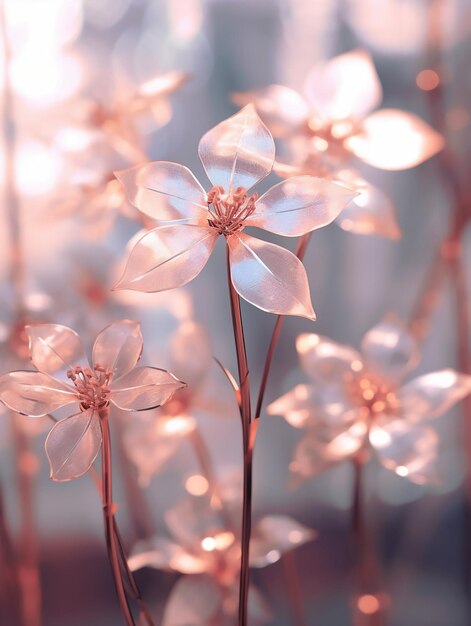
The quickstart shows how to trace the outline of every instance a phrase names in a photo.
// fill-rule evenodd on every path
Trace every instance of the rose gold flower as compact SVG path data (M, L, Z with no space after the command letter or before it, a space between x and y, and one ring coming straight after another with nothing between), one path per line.
M202 624L216 623L224 626L233 623L238 604L238 579L240 567L239 511L227 509L223 512L212 509L207 502L200 499L187 499L166 513L165 520L170 532L167 537L161 535L137 543L129 560L130 569L134 570L147 567L184 574L173 587L164 613L163 626L174 624ZM284 553L315 539L316 533L288 516L278 515L267 515L254 524L251 542L251 567L263 568L278 561ZM267 623L272 617L264 598L253 584L249 592L249 611L251 624Z
M38 371L15 371L0 377L0 398L5 405L16 412L33 417L40 417L70 405L78 405L79 411L57 422L48 435L46 442L46 450L51 468L51 479L58 481L66 481L79 477L89 470L98 453L101 445L100 413L112 404L125 411L142 411L161 405L171 398L175 392L186 385L167 372L153 367L136 367L142 351L143 344L139 323L123 320L106 327L96 338L92 353L92 366L87 360L78 335L72 329L56 324L43 324L26 327L30 343L31 359Z
M181 165L168 162L155 162L118 173L131 203L143 212L159 221L157 227L142 237L131 252L124 274L116 288L153 292L171 289L186 284L198 275L206 264L219 236L224 236L229 251L232 284L240 296L261 309L272 313L298 315L314 319L306 273L302 264L292 253L280 247L245 234L245 227L252 226L285 236L299 236L328 224L336 217L353 196L350 191L329 181L309 176L293 177L274 186L261 196L248 193L251 187L269 174L273 166L275 150L273 138L250 104L237 114L219 124L204 135L199 144L199 155L213 187L207 194L190 171Z
M352 156L369 165L386 170L399 170L414 167L436 154L443 146L443 138L415 114L395 109L385 109L373 112L381 103L382 89L370 55L363 50L357 50L316 65L307 77L304 90L305 97L292 89L279 85L273 85L251 92L234 94L236 104L242 105L252 102L274 136L290 140L292 157L289 164L275 164L275 169L281 176L303 173L327 176L354 187L361 193L336 220L343 229L362 234L374 233L397 239L400 234L391 202L381 191L361 178L351 167Z
M428 422L444 413L471 392L471 377L448 369L426 374L404 383L404 376L417 365L418 351L414 339L397 324L384 321L366 334L362 342L362 353L314 334L305 334L298 337L297 348L303 369L313 382L297 386L268 406L268 414L281 415L294 427L305 429L306 433L297 448L291 469L303 477L311 476L331 464L345 460L365 448L373 450L384 467L417 483L434 481L433 466L437 453L438 435Z

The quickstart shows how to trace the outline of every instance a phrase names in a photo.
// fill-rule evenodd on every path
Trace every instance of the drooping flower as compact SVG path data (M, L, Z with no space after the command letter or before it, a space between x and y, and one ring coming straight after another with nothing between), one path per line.
M336 221L343 229L361 234L378 234L391 238L398 238L400 234L391 200L379 189L363 179L352 167L353 156L369 165L385 170L400 170L414 167L436 154L443 146L443 138L420 118L411 113L396 109L384 109L375 111L382 101L382 88L370 55L363 50L356 50L315 65L306 78L304 90L305 97L292 89L281 85L271 85L262 89L234 95L234 101L240 105L253 102L262 118L275 137L290 140L290 162L275 164L275 171L281 175L310 174L329 177L357 189L360 193Z
M224 510L217 511L209 505L208 500L193 498L181 502L166 513L165 520L169 531L168 536L161 535L137 543L129 559L130 569L135 570L146 567L183 574L172 589L163 618L163 626L183 625L202 626L213 623L223 626L233 624L238 605L238 583L240 561L239 511L226 502ZM251 567L263 568L279 560L283 554L315 539L316 533L288 516L280 515L267 515L254 524L251 542ZM262 624L270 621L272 616L264 597L255 586L251 585L249 592L249 612L251 624Z
M100 449L102 438L100 424L100 414L112 404L125 411L141 411L157 407L169 400L176 391L186 386L167 371L147 366L136 367L143 348L143 342L139 323L127 320L121 320L110 325L97 336L92 351L92 365L88 362L78 335L70 328L56 324L43 324L26 326L30 344L31 360L38 371L15 371L0 377L0 399L9 408L21 414L33 417L41 417L65 407L70 409L71 414L57 422L51 430L46 440L46 452L51 466L51 478L56 481L66 481L79 477L89 470ZM73 404L76 411L72 412Z
M275 148L273 138L250 104L237 114L219 124L204 135L199 144L199 156L213 186L207 194L187 167L172 162L155 162L116 173L126 189L129 201L143 212L158 221L157 227L143 236L132 250L124 274L115 288L152 292L167 290L186 284L199 274L207 262L219 236L224 236L229 252L232 284L241 297L261 309L272 313L298 315L314 319L307 278L303 265L292 253L279 246L254 238L243 231L251 225L284 236L299 236L326 225L334 220L354 195L347 189L329 181L309 176L293 177L274 186L261 196L249 193L250 188L270 173L274 164Z
M404 383L404 376L418 364L418 350L414 339L397 323L383 322L371 329L363 338L360 352L314 334L303 334L298 337L297 347L302 367L313 382L299 385L268 406L268 414L281 415L294 427L306 430L296 450L290 469L302 477L308 477L335 463L343 461L362 451L373 450L383 467L417 483L435 482L434 465L437 456L438 436L430 421L444 413L471 392L471 377L448 369L426 374Z

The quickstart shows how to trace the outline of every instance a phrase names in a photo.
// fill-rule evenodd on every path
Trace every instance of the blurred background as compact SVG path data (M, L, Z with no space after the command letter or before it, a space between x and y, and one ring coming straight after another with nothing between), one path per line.
M110 293L127 255L127 241L144 226L112 181L112 171L149 159L175 161L188 166L203 183L206 179L196 151L201 134L237 110L230 95L278 83L300 90L313 64L360 47L371 54L383 88L383 106L414 112L445 136L453 170L469 198L471 4L464 0L144 0L3 0L2 112L4 129L0 176L5 196L0 217L1 373L26 365L20 327L26 321L52 321L73 326L90 349L96 333L113 320L125 317L142 321L145 348L143 361L158 367L171 367L171 338L181 323L192 319L205 325L213 353L233 372L236 367L221 241L203 273L184 290L158 295ZM387 194L394 204L403 237L398 240L346 232L334 224L314 233L305 261L318 321L288 318L283 329L267 391L268 403L302 380L294 340L300 332L315 332L357 348L364 333L390 313L410 321L436 251L448 234L457 202L447 170L436 157L410 170L390 172L355 164L363 177ZM464 407L460 406L436 422L440 437L439 486L415 485L381 468L373 458L364 476L365 506L377 545L387 614L382 622L395 626L463 626L470 623L471 527L465 488ZM0 479L6 520L20 552L36 526L42 597L42 625L51 626L106 626L121 623L105 550L100 501L90 478L63 484L51 482L43 447L49 424L21 424L4 409L1 425ZM285 513L317 531L319 538L294 552L305 625L342 626L351 623L353 557L349 533L352 497L352 471L348 462L333 467L293 488L289 467L300 433L282 419L263 415L255 455L254 516ZM240 425L225 377L214 363L207 375L208 395L221 401L220 415L200 409L196 417L219 477L241 468ZM458 327L454 279L442 281L421 342L422 357L417 374L450 367L461 369L457 347L471 343ZM158 528L167 512L186 496L185 480L198 472L198 464L184 440L167 455L163 447L152 470L144 462L144 498ZM123 468L129 462L119 432L133 416L117 417L114 434L118 517L127 546L146 535ZM251 575L272 609L272 626L294 625L282 560ZM259 380L274 318L243 303L247 346L255 388ZM137 575L145 596L158 616L177 575L145 569ZM470 229L463 229L464 284L471 293ZM29 486L29 505L19 499L21 480ZM13 626L4 597L2 625ZM275 173L259 185L262 191L278 180ZM294 240L271 239L295 250ZM150 87L148 81L164 74L168 77ZM139 474L132 464L132 480Z

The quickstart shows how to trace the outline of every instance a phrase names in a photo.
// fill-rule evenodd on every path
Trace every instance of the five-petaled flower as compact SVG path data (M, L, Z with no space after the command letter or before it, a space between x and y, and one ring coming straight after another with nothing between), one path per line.
M297 176L275 185L260 197L248 190L272 171L275 155L275 148L272 136L250 104L237 114L219 124L204 135L199 143L199 156L213 186L207 194L187 167L172 162L154 162L116 173L126 189L129 201L140 210L158 221L157 227L144 235L132 250L123 276L116 287L149 292L163 291L184 285L197 276L206 264L219 236L224 236L228 249L232 284L241 297L261 309L272 313L298 315L314 319L307 278L303 265L295 255L281 247L250 236L243 231L248 226L257 227L284 236L300 236L332 222L355 194L349 190L330 181L308 176Z
M241 105L252 102L274 136L288 141L290 146L288 163L277 163L274 170L282 176L304 173L330 177L358 190L360 193L336 221L343 229L361 234L378 234L394 239L400 236L392 202L381 190L365 180L351 167L352 156L367 164L385 170L400 170L416 166L436 154L443 146L443 138L415 114L396 109L385 109L374 111L382 101L382 88L370 55L361 49L335 57L327 62L316 64L306 78L304 89L305 97L293 89L280 85L271 85L255 91L234 94L234 101Z
M305 429L306 433L297 447L291 469L301 477L308 477L336 462L340 462L362 451L373 449L384 467L417 483L436 482L434 463L437 457L438 435L428 421L441 415L471 392L471 377L448 369L426 374L404 383L404 376L417 365L418 351L414 339L398 323L384 322L374 327L363 337L361 354L355 350L314 334L303 334L298 337L297 348L303 369L312 380L311 384L297 386L267 407L271 415L282 415L293 427Z
M127 320L121 320L110 325L97 336L92 350L92 366L88 361L77 333L69 328L55 324L43 324L26 326L30 344L31 359L38 371L15 371L0 377L0 398L6 406L19 413L33 417L41 417L67 406L75 404L78 411L56 423L46 439L46 450L51 468L51 479L58 481L66 481L79 477L89 470L101 447L102 436L100 419L112 404L126 411L141 411L157 407L169 400L177 391L186 385L166 371L151 367L136 367L143 348L143 342L139 323Z

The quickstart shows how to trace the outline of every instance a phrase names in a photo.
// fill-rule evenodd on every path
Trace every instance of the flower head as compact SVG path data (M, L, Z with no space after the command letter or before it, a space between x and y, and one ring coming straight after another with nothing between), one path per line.
M423 121L413 114L396 109L374 110L381 104L382 88L370 55L363 50L356 50L336 57L324 63L317 64L307 76L303 95L285 86L273 85L255 91L235 94L234 101L241 105L252 102L274 136L290 140L292 157L289 164L278 163L274 168L282 176L302 173L327 176L357 189L361 193L337 221L343 229L365 234L375 233L392 238L400 237L400 233L390 200L378 189L361 178L351 167L353 156L369 165L386 170L400 170L414 167L436 154L443 146L443 138Z
M144 235L132 249L124 274L116 288L155 292L182 286L197 276L206 264L219 236L224 236L229 252L232 284L239 295L262 310L280 314L299 315L314 319L307 278L303 265L292 253L279 246L255 238L245 233L245 227L256 227L285 236L299 236L331 223L354 195L349 190L329 181L309 176L293 177L274 186L260 197L249 189L269 174L274 164L275 148L273 138L250 104L237 114L219 124L204 135L199 144L199 155L213 186L207 194L188 168L169 162L154 162L116 173L126 189L129 201L144 213L158 221L157 227Z
M270 414L282 415L293 427L306 429L306 434L298 446L291 466L293 471L304 477L312 475L333 463L340 462L370 447L374 451L384 467L417 483L431 482L433 478L433 464L437 456L438 436L428 422L446 411L471 392L471 377L448 369L426 374L404 383L404 376L417 365L418 357L417 347L413 339L399 324L385 321L369 331L362 340L362 353L314 334L305 334L298 337L297 348L303 369L312 380L311 384L299 385L267 407Z
M141 411L157 407L169 400L173 394L186 385L167 372L153 367L136 367L142 351L143 344L139 323L123 319L107 327L97 336L93 348L91 365L87 360L78 335L72 329L56 324L43 324L25 327L29 337L31 359L38 371L15 371L0 377L0 399L9 408L21 414L33 417L41 417L65 407L75 406L76 412L57 422L48 435L46 442L46 450L51 468L51 479L58 481L67 481L78 477L87 472L98 454L101 444L100 418L111 404L125 411Z

